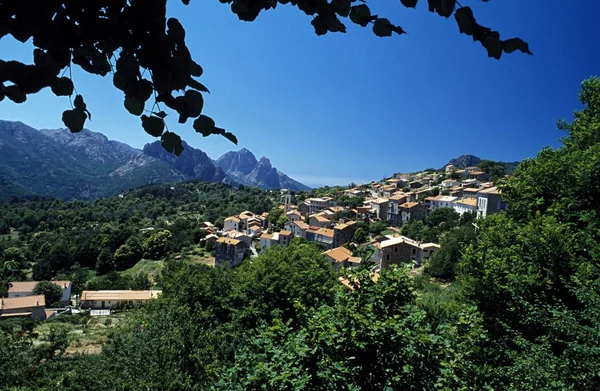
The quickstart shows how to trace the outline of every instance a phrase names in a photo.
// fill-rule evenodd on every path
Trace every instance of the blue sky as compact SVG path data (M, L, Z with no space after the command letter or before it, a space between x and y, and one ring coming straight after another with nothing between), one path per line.
M471 6L479 23L500 31L502 38L520 37L529 42L534 57L518 53L504 56L500 61L488 58L484 49L465 35L460 35L453 17L447 20L428 12L426 0L421 0L416 10L404 8L398 1L368 0L372 11L403 27L409 34L379 39L370 30L347 22L348 34L314 35L310 17L288 5L261 14L254 23L242 22L220 1L194 0L186 7L177 0L169 0L169 16L178 17L187 30L187 43L193 56L204 68L203 82L213 92L205 98L205 113L215 118L217 124L236 134L240 142L237 147L219 136L204 138L194 133L191 124L177 125L175 115L168 117L170 129L180 134L184 140L215 158L229 150L246 147L259 156L267 156L278 169L309 185L340 184L378 179L396 172L443 166L449 159L467 153L490 159L512 161L534 156L543 146L558 146L562 134L555 126L557 118L571 119L573 110L580 107L577 96L582 79L600 74L600 57L595 40L600 36L600 1L576 1L574 6L559 0L498 1L462 0L462 4ZM144 133L138 119L124 111L121 92L113 88L110 76L102 78L75 71L73 80L79 92L83 94L94 119L86 127L139 148L154 139ZM20 106L6 100L0 104L0 119L22 121L37 128L62 128L61 112L69 107L68 100L44 91ZM32 62L31 48L4 37L0 42L1 56Z

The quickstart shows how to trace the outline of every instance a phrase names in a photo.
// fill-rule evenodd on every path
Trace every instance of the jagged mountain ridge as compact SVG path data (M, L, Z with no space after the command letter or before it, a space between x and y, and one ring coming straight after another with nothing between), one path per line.
M37 130L23 123L0 120L0 200L7 200L14 196L20 197L45 196L69 200L74 199L90 200L102 197L108 197L133 188L152 183L168 183L199 179L205 181L220 182L236 185L237 181L229 176L202 151L186 144L184 152L178 157L165 151L158 141L146 145L143 150L136 149L126 144L108 139L105 135L85 129L75 135L65 129L49 129ZM271 173L272 169L269 162L254 174L259 176ZM256 179L257 186L263 183L274 183L271 179L261 180ZM289 183L283 180L283 184Z
M458 157L451 159L442 169L447 165L453 165L458 168L461 169L472 166L477 166L483 159L471 154L465 154L467 155L462 155ZM520 162L502 162L505 166L507 173L511 173L515 171Z
M296 191L301 190L309 190L310 188L292 179L272 166L270 160L264 156L257 160L253 153L245 148L238 151L231 151L224 154L215 161L215 164L223 170L227 175L240 184L268 189L272 189L285 188Z

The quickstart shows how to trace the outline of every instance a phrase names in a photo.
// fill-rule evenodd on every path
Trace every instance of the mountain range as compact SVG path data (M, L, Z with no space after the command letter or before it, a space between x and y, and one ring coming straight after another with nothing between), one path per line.
M227 153L214 161L202 151L185 144L183 153L179 156L167 152L158 141L147 144L140 150L123 143L111 140L102 134L86 130L74 134L65 129L47 129L37 130L20 122L0 121L0 201L14 197L46 196L64 199L77 199L88 200L116 195L125 190L153 183L167 183L191 180L200 180L258 187L266 189L287 188L293 190L305 190L309 188L275 169L267 158L258 159L247 149Z
M483 159L471 154L463 155L452 159L445 165L453 165L458 168L463 169L467 167L473 166L477 166ZM504 164L507 173L509 174L515 171L520 162L500 162ZM446 167L444 166L442 169Z

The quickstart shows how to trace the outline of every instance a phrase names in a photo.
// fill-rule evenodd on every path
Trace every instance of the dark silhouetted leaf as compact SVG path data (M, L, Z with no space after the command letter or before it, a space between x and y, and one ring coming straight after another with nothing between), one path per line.
M52 84L51 89L54 94L58 96L69 96L73 94L74 86L72 82L69 78L65 77L61 77L55 79L54 83Z
M335 0L331 2L331 6L334 12L343 17L348 17L350 13L351 5L351 0Z
M487 37L483 40L482 45L486 48L489 57L494 57L492 58L500 59L502 54L502 43L500 40L500 35L497 31L493 31L487 35Z
M470 36L473 35L472 23L475 21L472 11L470 7L461 7L456 11L455 16L459 29L460 33L463 33Z
M169 37L170 37L177 43L183 43L185 39L185 31L183 27L179 21L175 18L169 18L167 22L168 29L167 33Z
M206 137L213 133L215 126L215 122L209 116L202 115L194 121L193 126L194 130L199 133Z
M71 110L67 110L63 112L62 116L62 120L66 127L73 133L79 132L83 129L85 122L87 118L86 113L82 110L76 109Z
M153 116L142 115L141 119L142 123L142 126L147 133L154 137L159 137L163 134L164 128L164 121L160 118Z
M163 111L159 111L161 112L153 112L152 114L162 119L164 119L167 115L168 114Z
M182 3L185 5L189 5L190 1L191 0L182 0Z
M502 42L502 48L504 52L508 54L512 53L517 50L527 54L534 55L529 49L528 44L522 40L518 38L512 38Z
M18 86L13 85L11 86L5 87L5 93L7 98L15 103L23 103L25 102L27 98L26 94L22 92Z
M346 33L346 28L344 24L336 17L334 16L330 16L327 20L327 27L330 32L341 32Z
M175 153L178 157L182 153L183 149L182 141L179 135L172 132L167 131L162 134L161 139L161 144L169 153Z
M192 78L190 78L188 82L188 86L190 86L190 87L200 91L210 93L210 92L206 86Z
M74 107L76 110L85 111L87 110L87 105L86 105L82 96L82 95L77 94L74 100Z
M441 0L440 2L440 6L438 10L438 14L442 16L447 18L451 16L453 14L456 4L456 0Z
M237 137L233 134L229 132L225 131L222 129L223 132L219 134L221 134L226 138L232 142L237 145L238 144L238 140Z
M401 0L401 3L406 7L415 8L417 4L418 0Z
M203 107L204 102L202 94L197 91L193 90L186 90L184 97L185 105L188 110L188 115L193 118L197 117L201 114Z
M369 7L364 4L359 5L351 7L350 17L351 21L362 26L362 27L366 27L372 19L371 13Z
M327 18L321 15L317 15L311 22L315 30L315 33L320 36L326 34L328 30L327 25Z
M203 74L203 68L198 64L193 61L191 61L190 66L190 73L192 76L199 77Z
M389 20L385 18L378 18L374 23L373 27L373 31L376 35L380 37L384 37L391 36L393 31L392 26Z
M144 108L144 104L134 97L130 96L125 98L124 106L130 113L134 115L139 116L143 113Z
M122 91L126 90L128 84L128 80L126 74L123 72L118 71L114 73L113 78L113 85L117 88Z

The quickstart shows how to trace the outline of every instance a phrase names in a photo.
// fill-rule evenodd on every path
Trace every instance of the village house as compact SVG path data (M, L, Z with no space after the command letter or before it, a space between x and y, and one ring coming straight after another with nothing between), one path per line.
M397 187L393 185L384 185L381 189L381 193L383 197L390 197L393 193L397 191Z
M435 243L422 243L424 244L420 244L420 246L422 250L421 261L424 261L430 258L434 253L440 249L440 245Z
M298 208L302 214L313 214L318 212L328 207L332 206L336 206L336 202L334 198L330 197L324 197L320 198L309 198L304 201L305 206L302 207L307 211L300 210L300 205L299 203Z
M330 265L336 269L354 267L360 266L361 259L357 257L353 257L352 252L344 247L338 247L326 251L321 254L326 255L326 259Z
M446 173L450 173L455 170L456 170L456 166L455 166L451 164L450 164L445 167L445 171Z
M439 195L435 197L429 197L426 199L429 211L433 211L437 209L445 207L446 208L453 208L453 204L457 199L457 197Z
M287 189L281 189L281 196L280 201L281 203L284 207L284 211L287 212L290 210L291 206L291 201L292 197L290 193L289 193Z
M100 291L83 291L80 298L80 304L81 308L92 309L117 309L125 307L131 307L138 306L147 302L152 299L155 299L163 292L159 290L102 290Z
M30 296L34 295L33 291L35 287L38 283L38 281L30 281L18 282L14 281L9 283L8 288L8 297L13 298ZM50 281L61 289L61 297L59 301L67 306L70 302L72 285L71 281Z
M262 225L258 223L249 223L248 229L247 231L249 236L252 238L256 237L262 233L263 229Z
M251 246L252 238L247 234L242 232L236 231L227 231L224 236L228 238L235 239L239 240L244 242L248 248Z
M0 319L13 318L29 318L42 321L54 315L54 311L46 310L45 307L45 299L44 295L34 295L32 296L0 298Z
M481 190L478 188L464 188L462 192L463 196L463 199L467 198L471 198L476 199L477 197L477 193Z
M422 187L423 187L423 183L420 181L417 180L409 182L409 188L415 190L413 189L418 189Z
M381 269L388 269L392 264L396 265L407 264L420 264L422 259L422 249L419 242L403 236L400 236L391 238L380 243L379 257L381 261Z
M386 219L391 226L397 227L402 225L401 210L399 206L407 202L407 196L403 194L401 195L394 195L389 198L388 202L387 215L387 219Z
M350 221L345 223L336 225L333 229L334 231L333 244L332 242L333 247L338 247L346 243L351 242L353 237L356 230L356 222Z
M440 185L444 189L448 189L460 185L460 182L456 180L452 179L445 179L447 180L443 180Z
M462 198L464 199L456 200L454 203L454 210L462 216L465 213L469 212L477 214L477 199L475 198Z
M423 220L425 216L426 210L425 206L423 204L416 202L407 202L399 206L400 213L401 217L401 225L405 224L412 220Z
M309 218L309 225L314 226L325 228L331 227L332 221L322 215L311 215Z
M301 213L297 210L292 210L286 213L287 218L288 216L289 221L298 221L303 220L303 217Z
M215 266L225 266L231 268L239 265L243 260L246 254L246 250L248 249L246 242L236 239L222 237L216 240L215 259Z
M279 244L279 233L263 233L260 237L260 251L261 253L272 247L276 244Z
M293 235L291 231L285 230L281 230L279 233L279 242L278 244L285 247L289 246L290 243L293 237Z
M502 197L500 192L495 186L490 188L481 190L477 193L477 218L484 218L491 214L498 213L498 212L507 210L507 204Z
M334 233L333 229L322 228L313 226L309 226L306 232L306 239L309 241L314 242L321 245L326 248L332 248Z
M238 217L234 216L229 216L231 217L227 217L224 221L224 226L223 231L225 232L233 230L235 231L239 231L240 229L240 220Z
M469 179L474 179L480 182L485 182L489 180L490 176L488 173L481 171L473 171L469 173Z
M306 231L307 231L309 227L310 226L302 221L295 221L293 222L289 222L285 224L285 228L286 230L291 232L293 237L297 237L306 238Z
M353 189L349 189L344 191L344 195L351 198L354 197L364 197L365 193L361 190L355 188Z
M480 188L482 183L482 182L476 179L467 179L462 181L462 186L469 188Z
M378 198L374 200L371 200L371 204L373 211L374 215L378 218L382 220L387 220L389 198Z

